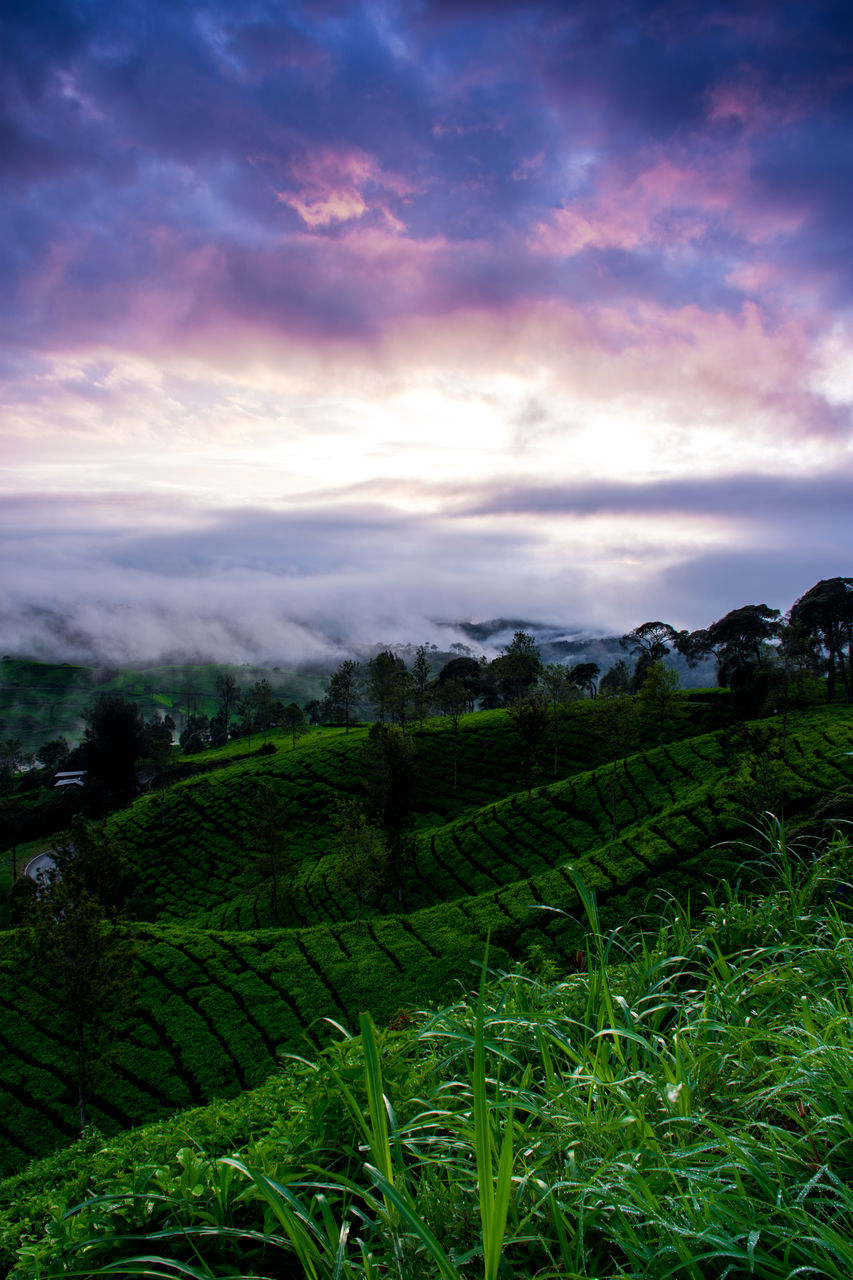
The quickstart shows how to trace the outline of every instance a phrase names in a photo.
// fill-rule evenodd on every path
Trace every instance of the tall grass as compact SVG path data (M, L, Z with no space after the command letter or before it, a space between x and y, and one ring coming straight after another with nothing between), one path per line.
M853 923L848 904L851 849L842 836L806 851L790 846L783 825L770 819L758 834L769 875L764 896L743 896L736 886L723 886L696 917L673 903L656 902L654 921L629 933L602 934L592 894L582 890L589 931L585 971L550 980L527 972L491 973L483 963L478 993L396 1032L379 1030L363 1016L358 1037L344 1037L315 1062L302 1065L292 1114L246 1150L219 1161L184 1152L182 1167L137 1170L136 1183L110 1187L53 1222L51 1242L22 1250L15 1276L95 1275L355 1278L594 1277L700 1280L815 1277L849 1280L853 1267Z

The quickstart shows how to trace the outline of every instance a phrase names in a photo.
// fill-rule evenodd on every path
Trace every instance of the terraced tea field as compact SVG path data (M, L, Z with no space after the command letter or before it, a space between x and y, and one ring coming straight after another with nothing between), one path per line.
M495 965L575 967L584 929L572 868L597 892L604 923L617 923L654 906L654 892L701 896L716 873L736 874L741 855L719 845L743 832L762 787L784 796L787 817L805 821L830 792L846 805L853 774L851 710L838 706L790 715L773 751L762 753L759 740L689 725L692 736L616 758L594 703L577 706L560 731L558 777L553 779L551 746L543 743L540 775L530 797L520 787L517 751L505 712L467 716L460 725L457 790L453 792L452 733L448 724L434 721L413 735L419 764L412 848L402 879L402 900L391 889L368 904L356 924L357 905L335 839L331 816L338 795L360 796L365 731L316 731L295 746L278 737L276 754L239 759L235 748L211 755L212 771L138 800L109 821L132 869L140 920L123 928L136 957L136 1000L114 1024L118 1056L100 1082L91 1120L106 1132L253 1087L270 1076L284 1055L324 1041L332 1019L353 1027L364 1009L384 1024L468 986L489 935ZM55 1036L56 1008L18 963L13 932L0 935L0 1168L8 1170L76 1135L71 1049ZM271 787L283 806L292 874L281 896L282 925L273 920L271 885L255 868L253 825L260 785Z

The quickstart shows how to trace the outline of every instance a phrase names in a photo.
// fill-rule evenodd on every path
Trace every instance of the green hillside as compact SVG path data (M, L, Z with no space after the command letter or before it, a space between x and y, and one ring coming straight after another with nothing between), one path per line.
M422 1005L451 998L466 985L490 935L495 964L570 969L587 931L571 868L597 891L604 923L618 924L651 907L659 891L697 900L717 874L737 875L744 854L718 845L742 834L755 811L784 796L786 816L802 823L834 793L843 811L853 774L851 709L838 705L789 713L786 722L702 732L706 713L700 705L678 731L689 736L613 758L605 703L577 703L561 730L556 781L551 746L543 743L539 776L530 797L519 786L519 756L505 712L477 713L460 722L458 789L452 790L452 729L446 722L432 722L413 736L419 763L413 850L402 877L402 900L391 887L366 906L361 924L330 824L335 796L360 792L365 731L317 730L292 748L289 738L275 738L276 753L239 759L241 743L211 754L212 771L140 799L108 822L127 855L140 920L120 926L136 957L135 997L114 1024L117 1058L99 1084L90 1119L105 1133L258 1086L278 1068L283 1053L315 1049L330 1036L329 1017L351 1028L367 1009L381 1026ZM0 1167L9 1171L75 1136L72 1047L55 1037L56 1006L21 969L14 930L0 935ZM260 784L270 785L282 800L293 874L282 901L282 928L273 921L270 884L255 868L252 828Z
M115 1274L168 1278L225 1276L340 1280L530 1276L713 1280L805 1276L845 1280L853 1266L853 1132L850 880L853 852L843 834L797 845L783 824L772 820L744 851L753 858L758 894L723 881L701 910L661 901L641 933L601 928L593 898L580 882L587 934L575 965L503 970L490 950L478 990L432 1012L414 1011L384 1030L363 1014L356 1038L339 1032L324 1050L289 1059L260 1088L109 1139L92 1129L73 1146L0 1183L0 1267L22 1280ZM474 967L464 987L477 988Z

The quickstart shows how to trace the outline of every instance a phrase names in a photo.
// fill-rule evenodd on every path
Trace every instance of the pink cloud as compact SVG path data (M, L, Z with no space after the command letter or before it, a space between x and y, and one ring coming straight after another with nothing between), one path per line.
M338 150L326 148L309 154L292 164L291 173L296 185L296 191L281 190L276 192L277 198L295 209L311 230L358 219L370 211L379 211L388 225L400 232L406 228L389 207L385 194L389 193L404 201L414 189L409 180L399 174L383 170L376 157L356 148Z
M665 159L658 161L626 184L612 177L597 196L574 201L556 211L550 218L539 223L534 232L533 246L546 253L570 256L589 248L617 248L629 251L644 245L687 243L703 234L710 219L726 212L731 203L731 191L719 186L707 174L694 167L677 165Z
M608 175L597 194L571 201L537 224L530 240L531 249L552 256L572 256L588 248L601 249L614 248L630 251L640 248L683 246L701 239L713 224L725 218L730 227L752 243L762 243L781 233L791 233L801 224L806 212L794 210L768 210L752 204L747 153L741 149L706 167L658 159L627 182L620 174Z

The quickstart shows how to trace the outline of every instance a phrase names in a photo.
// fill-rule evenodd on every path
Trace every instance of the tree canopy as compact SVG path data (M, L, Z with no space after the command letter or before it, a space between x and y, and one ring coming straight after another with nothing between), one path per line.
M816 664L827 671L827 698L831 701L835 694L836 675L840 673L846 701L850 702L853 689L853 577L836 577L819 582L796 601L789 614L789 624L806 648L810 648ZM847 660L845 664L845 646Z
M137 790L135 761L145 754L147 744L145 721L136 703L128 701L121 693L104 692L96 695L82 715L86 725L83 744L87 781L102 786L109 798L123 802L129 800Z

